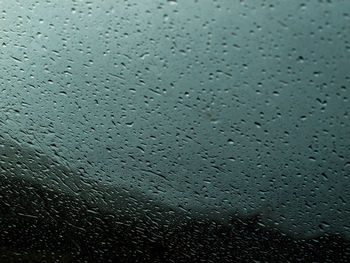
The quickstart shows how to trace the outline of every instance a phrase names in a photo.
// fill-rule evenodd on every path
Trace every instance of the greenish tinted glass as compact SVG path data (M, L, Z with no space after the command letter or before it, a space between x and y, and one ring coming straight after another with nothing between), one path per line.
M329 0L281 1L265 0L138 0L70 1L0 0L0 262L154 262L346 262L350 260L350 102L350 2Z

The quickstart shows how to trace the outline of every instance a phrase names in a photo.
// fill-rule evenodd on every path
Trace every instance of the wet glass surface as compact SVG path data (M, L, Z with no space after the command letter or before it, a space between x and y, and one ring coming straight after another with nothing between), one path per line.
M0 40L0 262L348 262L350 258L350 136L349 105L350 67L350 4L345 1L261 1L201 0L37 1L0 1L1 31Z

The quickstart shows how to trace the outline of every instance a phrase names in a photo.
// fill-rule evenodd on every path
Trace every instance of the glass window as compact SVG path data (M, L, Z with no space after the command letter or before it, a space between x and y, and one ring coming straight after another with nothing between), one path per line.
M0 210L0 262L350 262L350 256L350 102L350 2L325 0L283 1L265 0L113 0L94 1L82 0L12 1L0 0Z

